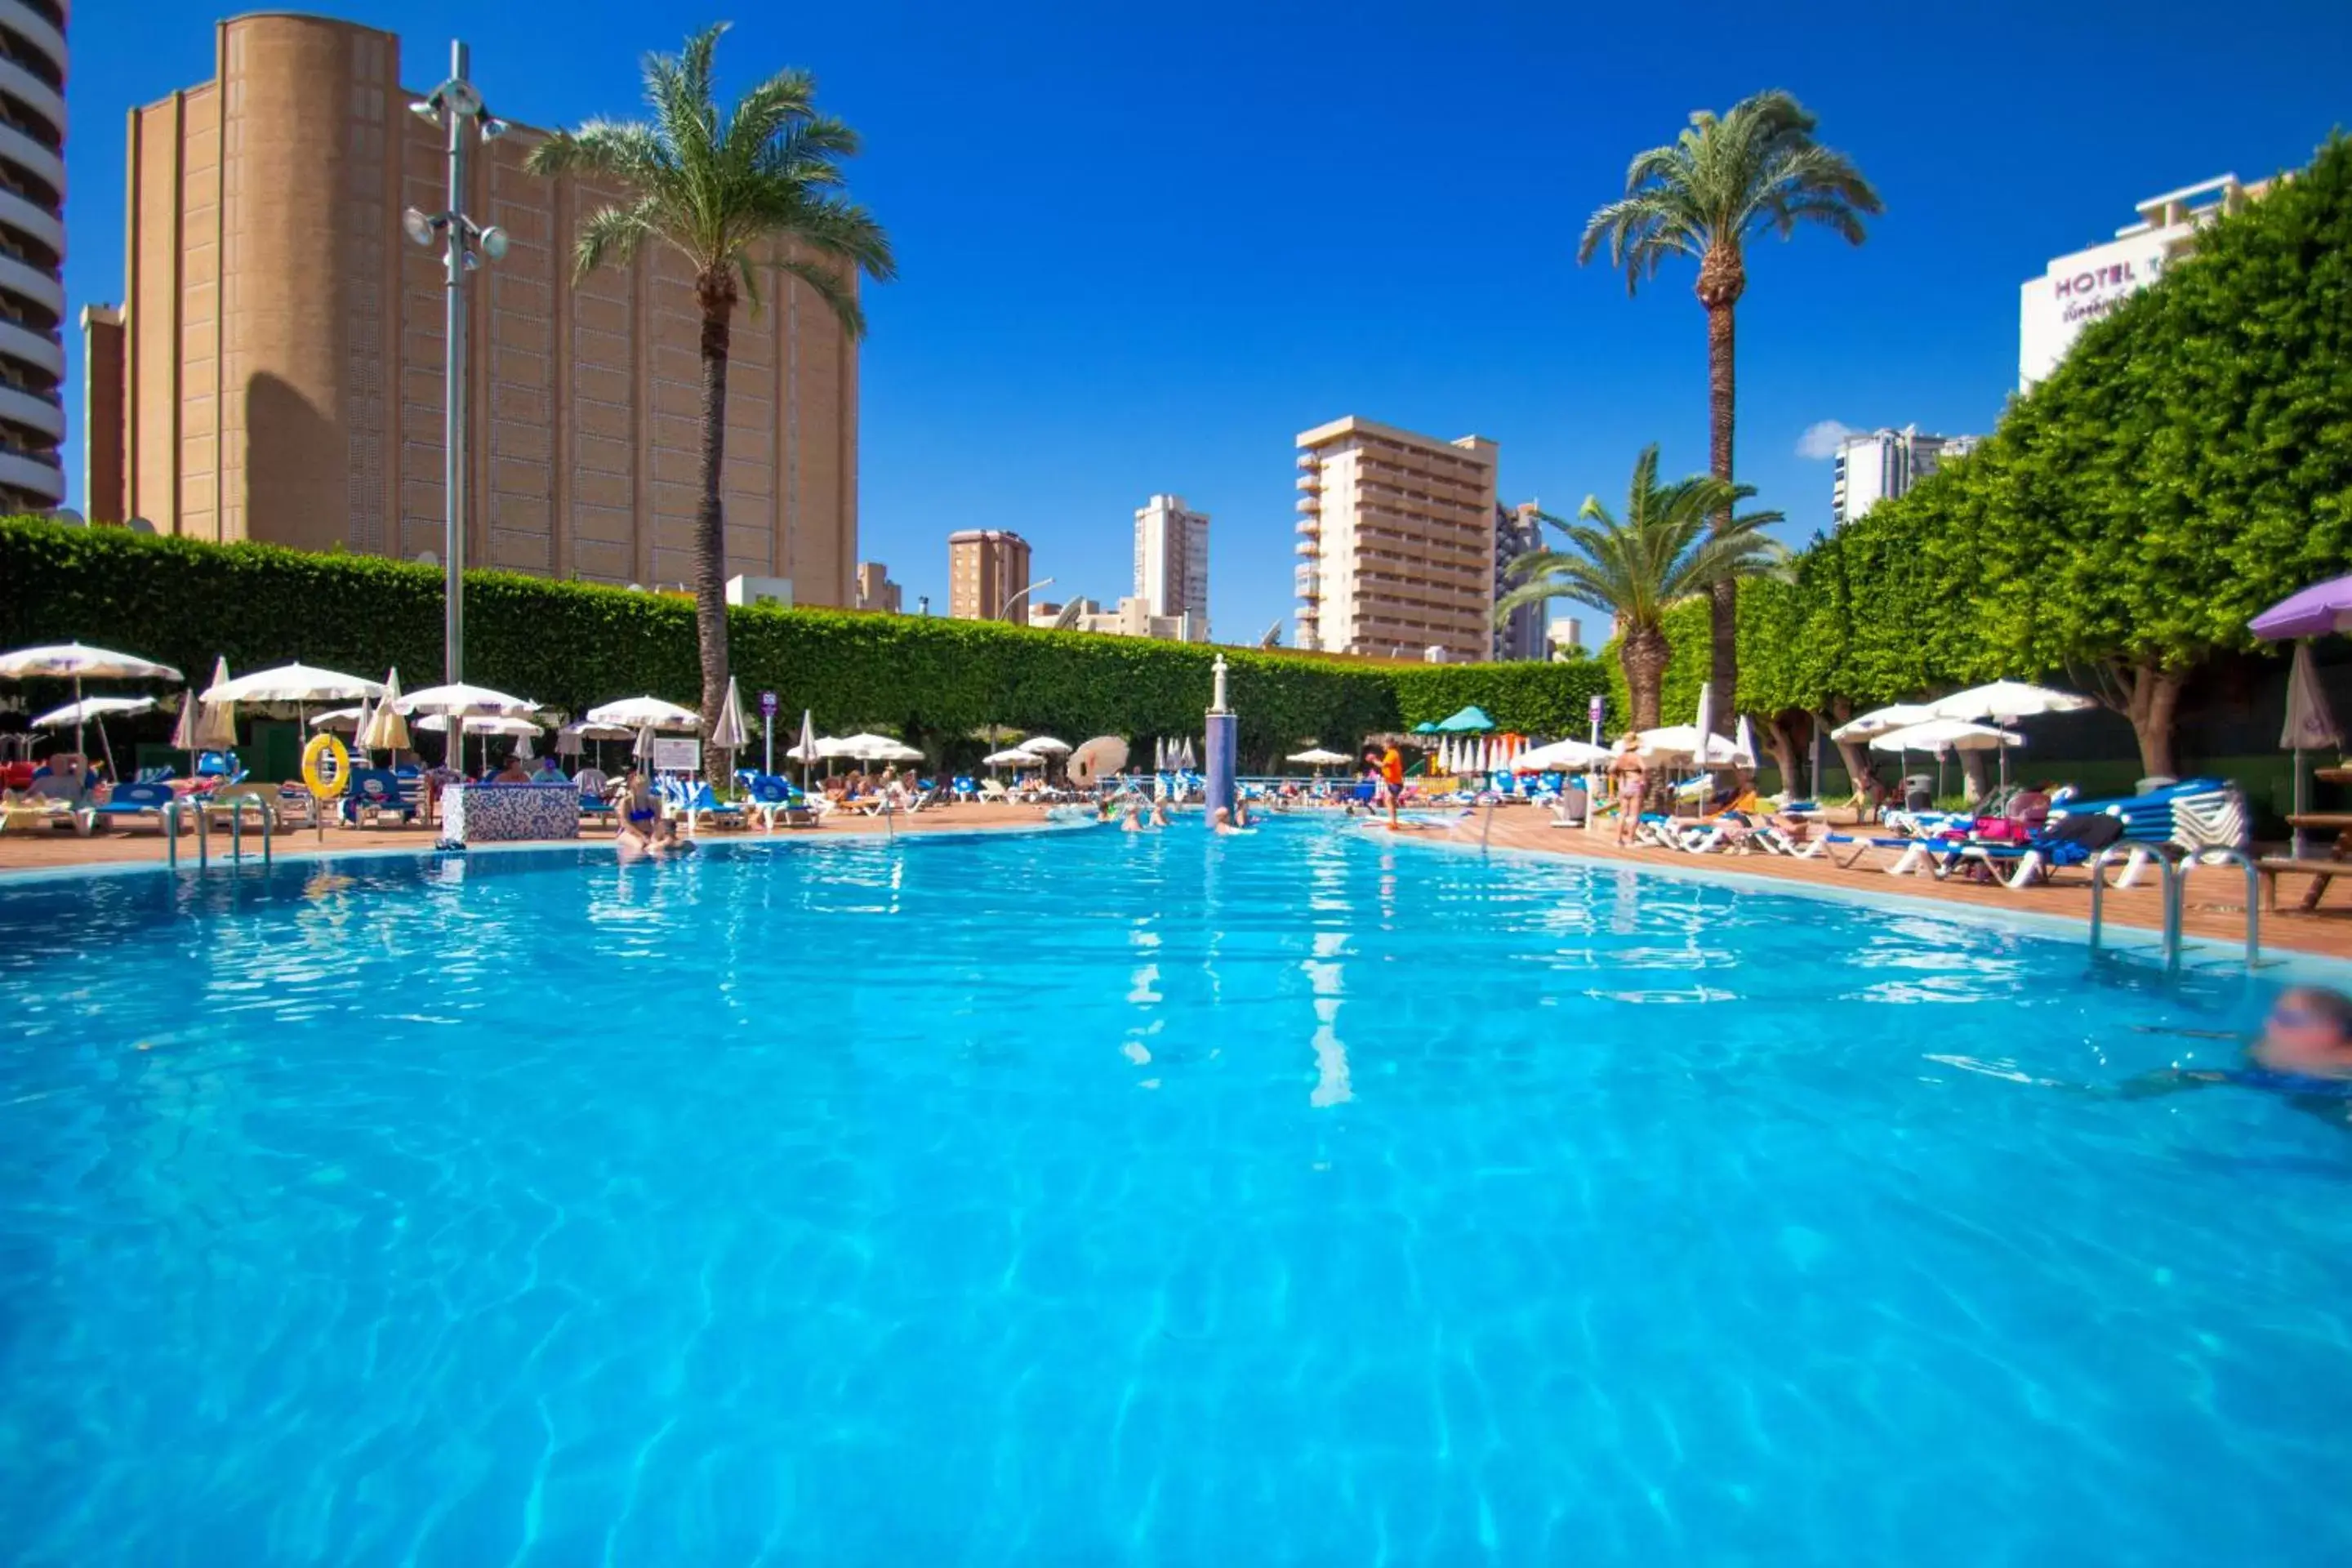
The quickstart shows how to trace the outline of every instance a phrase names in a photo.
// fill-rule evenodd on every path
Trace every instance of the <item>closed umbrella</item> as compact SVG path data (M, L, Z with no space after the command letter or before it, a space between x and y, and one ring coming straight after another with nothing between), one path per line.
M728 756L731 764L732 755L747 743L748 737L736 677L730 675L725 698L717 721L709 737L709 748Z
M397 752L413 749L412 739L398 707L402 696L397 669L388 670L383 691L359 738L361 746L368 751L383 750Z
M181 723L174 732L173 745L192 752L192 773L195 753L211 751L232 752L236 749L235 701L206 701L205 696L228 684L231 678L226 657L217 657L212 680L205 692L197 694L184 705ZM188 710L194 710L194 721L189 720Z
M75 701L82 700L82 683L86 679L182 680L179 669L135 656L76 643L28 647L0 656L0 679L19 680L38 678L69 679L73 683ZM83 747L79 723L76 725L75 749L79 754Z
M2304 753L2305 750L2342 747L2341 733L2327 705L2316 675L2309 641L2297 642L2291 668L2285 721L2280 744L2294 752L2294 812L2298 818L2305 813ZM2298 825L2294 831L2292 852L2298 857L2303 853L2302 829Z
M813 720L813 710L804 708L798 745L798 760L802 763L803 774L803 784L804 793L809 783L810 768L817 754L817 739Z

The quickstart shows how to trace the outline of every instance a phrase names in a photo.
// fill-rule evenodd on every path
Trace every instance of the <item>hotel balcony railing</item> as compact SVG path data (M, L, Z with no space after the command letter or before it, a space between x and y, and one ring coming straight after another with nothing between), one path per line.
M1301 469L1314 469L1318 468L1320 460L1317 453L1310 451L1298 453L1296 466Z
M1320 524L1319 516L1307 516L1298 519L1295 526L1295 531L1303 536L1316 536L1319 534Z
M1319 547L1317 542L1311 539L1301 539L1295 545L1294 553L1301 557L1313 558L1319 556Z
M1300 490L1311 492L1319 491L1321 485L1319 471L1310 470L1298 475L1296 481L1296 488Z
M1302 513L1313 513L1319 514L1319 499L1314 495L1306 495L1298 498L1296 503L1296 511Z

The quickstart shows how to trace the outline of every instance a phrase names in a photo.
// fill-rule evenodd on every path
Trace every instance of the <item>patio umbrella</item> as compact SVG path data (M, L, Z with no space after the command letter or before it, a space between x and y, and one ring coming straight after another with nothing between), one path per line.
M482 716L528 718L541 706L537 702L470 683L460 682L422 689L400 696L389 705L402 715ZM446 761L455 772L463 773L463 739L470 726L465 726L453 736Z
M2306 750L2342 747L2341 732L2329 710L2316 675L2309 640L2302 640L2295 647L2288 685L2286 716L2280 744L2294 752L2293 810L2298 818L2305 813L2305 788L2303 753ZM2302 828L2294 829L2292 853L2298 857L2303 853Z
M695 710L647 695L616 700L589 710L583 717L590 722L616 724L636 729L650 727L658 730L689 730L701 728L702 719Z
M1068 754L1073 749L1070 744L1048 735L1031 737L1021 743L1023 748L1041 756Z
M465 716L462 721L463 733L469 735L501 736L527 739L543 732L544 726L531 720L522 717L481 714ZM422 732L446 733L452 715L436 713L418 719L415 729Z
M1853 718L1832 731L1832 739L1837 741L1866 741L1875 736L1927 721L1938 717L1930 706L1924 704L1893 704Z
M2303 590L2258 615L2248 625L2257 637L2269 640L2284 640L2352 630L2352 575L2334 579Z
M361 746L368 751L386 750L397 752L413 749L412 739L398 707L402 695L396 668L388 671L383 691L359 738Z
M1188 735L1182 739L1178 765L1185 772L1197 772L1198 768L1197 759L1192 738Z
M1703 681L1700 685L1694 727L1701 736L1713 734L1714 700L1714 689L1712 681Z
M718 720L711 731L709 742L710 749L726 754L731 769L733 754L744 748L748 739L737 678L730 674L725 697Z
M992 769L1002 766L1018 767L1041 764L1045 760L1035 753L1016 747L1002 750L982 758L982 764Z
M288 702L297 707L299 722L304 719L308 702L338 701L381 697L382 684L362 678L295 662L242 676L207 689L199 700L208 704L240 702Z
M798 759L803 763L803 784L804 793L808 784L810 766L816 758L818 739L814 730L812 710L804 708L798 748Z
M1753 766L1758 755L1750 719L1747 714L1741 714L1738 720L1735 740L1735 752L1746 756Z
M2096 705L2090 698L2018 681L2000 680L1957 692L1926 705L1935 718L2008 723L2046 713L2085 710ZM2006 785L2006 748L2000 753L2000 773L2001 784Z
M1069 776L1077 784L1087 784L1118 773L1127 763L1129 750L1127 742L1119 736L1105 735L1090 738L1073 750L1068 765Z
M191 773L194 772L194 755L201 748L198 743L203 724L202 715L212 710L196 700L193 689L184 689L182 703L170 742L173 749L188 752L191 759Z
M153 697L100 697L83 698L30 720L33 728L59 729L71 724L79 734L85 721L97 729L110 775L120 781L120 773L112 757L110 742L101 719L107 713L125 714L152 710L159 704Z
M1537 773L1570 771L1606 764L1613 755L1610 748L1574 739L1568 739L1522 752L1513 760L1513 771L1523 773Z
M70 679L77 702L83 699L82 683L86 679L179 680L184 678L176 668L131 655L73 643L29 647L0 656L0 679L19 680L37 678ZM77 723L75 751L79 754L82 745L80 726Z
M1950 751L1976 751L2003 749L2023 744L2023 736L2013 731L1953 719L1933 719L1899 730L1889 731L1872 738L1869 743L1873 750L1904 752L1914 749L1930 751L1938 758L1938 794L1942 793L1942 761Z
M1481 708L1473 705L1463 708L1433 726L1433 732L1449 733L1484 732L1496 728L1494 721Z
M234 701L206 701L200 692L190 699L184 707L181 723L174 731L173 746L191 752L193 771L194 753L209 751L230 752L236 746ZM226 685L231 679L226 658L218 656L208 692ZM187 715L191 709L195 713L192 721Z
M1291 763L1313 766L1319 771L1325 767L1347 763L1350 759L1341 753L1320 748L1311 748L1291 755L1285 759Z
M1643 759L1668 762L1691 762L1702 766L1737 763L1744 759L1733 741L1700 730L1695 725L1666 726L1636 733L1637 751ZM1752 755L1744 760L1753 763Z
M362 704L323 711L308 719L308 726L315 730L351 730L355 736L362 728L371 711L366 705Z

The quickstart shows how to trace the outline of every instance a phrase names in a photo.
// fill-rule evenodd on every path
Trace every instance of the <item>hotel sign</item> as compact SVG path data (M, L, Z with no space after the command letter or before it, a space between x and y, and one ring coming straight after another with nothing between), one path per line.
M2025 389L2046 378L2089 322L2107 315L2124 300L2158 280L2166 264L2168 235L2150 232L2051 261L2044 276L2025 283L2021 292L2020 381Z

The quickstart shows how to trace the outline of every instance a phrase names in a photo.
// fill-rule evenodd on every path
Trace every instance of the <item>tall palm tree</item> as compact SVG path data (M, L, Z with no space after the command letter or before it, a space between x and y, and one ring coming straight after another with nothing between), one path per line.
M678 56L648 55L642 68L649 121L592 121L536 145L525 166L541 176L587 174L626 184L630 199L588 215L580 225L572 261L582 278L606 264L627 265L647 240L667 244L690 264L700 312L701 420L695 566L704 724L716 725L728 681L725 533L721 496L731 319L738 303L760 310L760 273L768 269L807 287L854 338L865 331L856 275L887 281L897 270L888 237L876 221L844 193L843 162L858 152L858 137L845 122L817 111L814 78L798 68L781 71L752 88L723 116L713 98L713 64L722 23L689 37Z
M1696 294L1708 315L1711 474L1727 484L1734 479L1735 379L1735 309L1748 284L1743 250L1748 237L1771 230L1786 239L1801 221L1822 224L1857 246L1866 237L1862 217L1884 212L1881 199L1849 158L1813 141L1816 121L1789 92L1774 89L1745 99L1721 116L1699 110L1675 142L1640 153L1628 169L1625 195L1597 211L1588 222L1579 250L1579 265L1588 263L1605 240L1612 266L1623 268L1630 294L1670 256L1687 255L1698 260ZM1720 694L1717 721L1728 724L1737 687L1737 582L1726 577L1712 588L1712 677ZM1730 501L1720 500L1716 512L1719 527L1730 525Z
M1667 606L1692 595L1779 568L1787 550L1762 531L1782 520L1776 510L1748 513L1716 521L1754 491L1708 476L1694 476L1666 486L1658 481L1658 447L1654 443L1636 458L1622 519L1612 515L1597 496L1588 496L1573 522L1546 514L1538 515L1564 536L1567 547L1535 552L1515 562L1511 571L1523 581L1497 604L1498 617L1525 604L1563 597L1618 617L1619 659L1631 695L1631 728L1645 731L1659 725L1663 683L1671 653L1663 624Z

